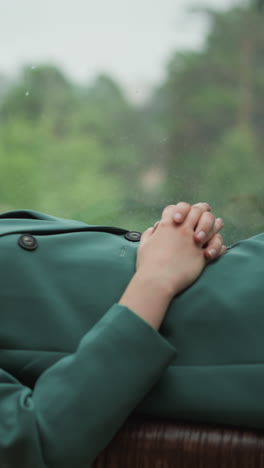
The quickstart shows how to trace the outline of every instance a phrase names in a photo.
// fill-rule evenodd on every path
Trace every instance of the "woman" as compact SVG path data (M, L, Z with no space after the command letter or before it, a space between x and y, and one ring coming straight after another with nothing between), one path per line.
M0 215L1 268L0 279L1 308L0 353L0 466L27 468L76 468L85 466L92 461L111 439L133 409L148 413L202 419L198 409L200 397L205 401L202 390L203 380L196 382L200 396L195 402L190 396L193 392L193 374L181 373L194 360L189 339L196 336L197 323L184 315L188 310L185 301L186 296L202 279L209 268L219 265L229 254L220 259L226 251L219 233L224 223L213 216L207 204L199 203L193 206L183 202L165 208L158 223L144 232L139 243L140 236L122 229L105 226L92 226L81 222L65 220L32 211L14 211ZM219 415L217 408L205 416L204 421ZM195 350L201 359L203 346ZM181 410L186 391L185 411ZM201 306L195 296L198 312ZM177 339L181 347L177 351ZM204 274L196 281L205 268Z

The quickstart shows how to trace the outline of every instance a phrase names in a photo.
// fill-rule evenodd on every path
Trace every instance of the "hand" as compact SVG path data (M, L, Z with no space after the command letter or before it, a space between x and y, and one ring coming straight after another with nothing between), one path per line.
M205 257L210 260L214 259L223 254L226 253L226 246L223 245L223 239L219 232L224 226L223 220L220 218L216 219L210 211L211 209L210 205L206 203L198 203L192 206L199 206L202 210L202 214L194 230L194 240L201 246L205 247L204 252ZM172 217L175 223L179 224L183 223L191 208L190 204L184 202L180 202L175 205L170 205L171 209ZM160 221L156 221L153 232L156 230Z
M205 248L194 240L194 231L199 224L203 213L208 212L208 208L203 204L198 204L191 207L185 219L181 224L177 224L174 219L175 209L175 205L169 205L163 211L161 219L157 225L146 230L142 235L137 255L136 269L138 276L149 279L155 284L163 289L167 288L167 294L172 297L191 285L199 276L209 261L204 254ZM218 252L222 251L222 242L219 241ZM215 228L210 228L209 232L213 232Z

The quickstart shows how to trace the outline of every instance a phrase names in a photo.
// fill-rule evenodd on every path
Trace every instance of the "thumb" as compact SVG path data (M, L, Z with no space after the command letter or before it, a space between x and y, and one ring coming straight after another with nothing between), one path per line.
M154 227L150 227L142 233L140 243L142 245L144 245L152 235L154 230Z

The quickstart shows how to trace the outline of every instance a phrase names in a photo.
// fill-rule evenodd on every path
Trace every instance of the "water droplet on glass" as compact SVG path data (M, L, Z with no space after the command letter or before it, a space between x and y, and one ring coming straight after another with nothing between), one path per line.
M25 94L25 96L30 96L28 95L30 94L28 90Z

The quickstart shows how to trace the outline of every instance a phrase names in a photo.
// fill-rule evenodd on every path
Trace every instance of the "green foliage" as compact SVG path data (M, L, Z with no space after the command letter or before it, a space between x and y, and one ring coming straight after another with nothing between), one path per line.
M111 175L105 173L104 166L105 155L103 146L93 137L68 135L58 139L51 131L50 124L36 123L29 126L28 122L21 120L14 120L3 127L1 133L0 165L1 177L0 190L2 209L27 208L53 213L66 218L84 218L88 221L101 224L103 214L105 222L109 222L112 216L117 215L121 204L121 194L120 183Z
M19 78L17 83L9 90L2 105L1 114L4 119L19 117L24 117L31 120L39 119L43 114L56 115L62 116L64 113L70 111L70 107L73 99L72 92L72 86L62 73L56 67L43 65L36 67L24 67Z
M204 174L204 180L200 192L205 200L212 194L212 186L214 191L214 205L216 210L220 213L224 213L224 217L227 225L234 238L253 235L264 228L263 212L260 201L264 198L263 179L263 162L259 158L254 136L248 129L235 128L226 132L215 151L211 156Z
M236 7L227 12L205 11L211 22L211 29L203 50L198 52L185 52L174 54L168 66L167 78L154 97L157 103L153 119L169 131L166 160L167 182L165 190L168 199L172 202L180 198L193 202L204 199L210 202L215 210L226 220L226 240L232 242L237 237L248 237L264 227L263 210L263 195L261 179L264 163L262 150L263 142L263 107L264 93L263 84L264 70L263 51L264 37L263 18L249 3L247 6Z
M264 193L262 179L264 161L262 149L264 142L263 126L264 116L264 37L263 18L253 1L225 12L204 10L211 23L210 32L202 50L178 52L172 55L167 67L166 77L145 105L135 106L128 102L120 86L109 76L101 75L85 86L79 86L69 80L61 70L51 65L25 66L17 80L13 82L0 75L0 210L30 208L63 217L80 219L91 224L109 224L123 226L129 229L143 230L156 221L165 205L183 199L191 203L203 200L209 201L217 215L224 218L226 243L230 243L239 238L253 235L264 228Z

